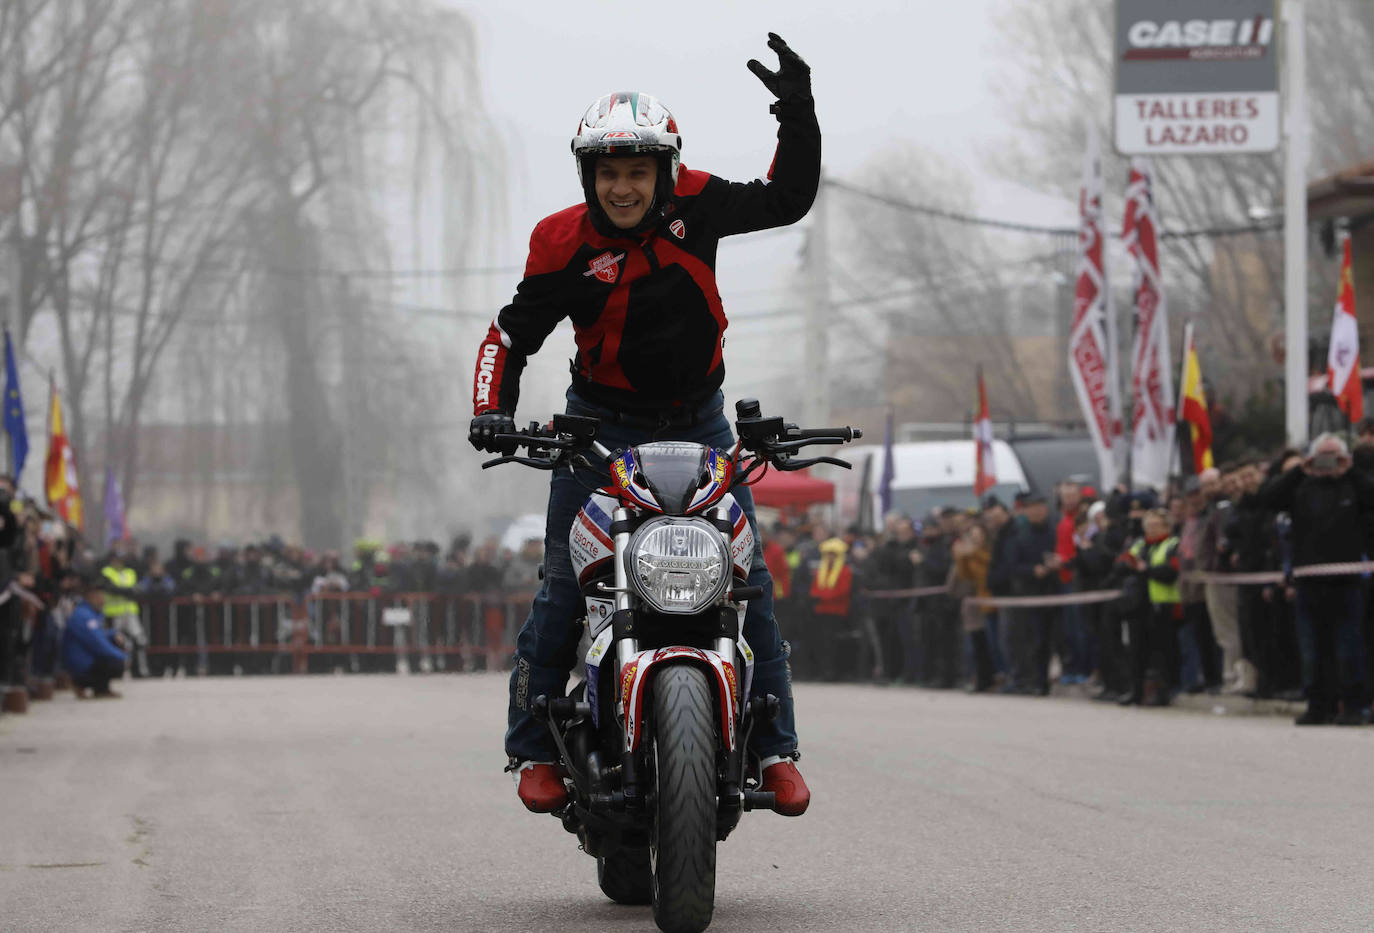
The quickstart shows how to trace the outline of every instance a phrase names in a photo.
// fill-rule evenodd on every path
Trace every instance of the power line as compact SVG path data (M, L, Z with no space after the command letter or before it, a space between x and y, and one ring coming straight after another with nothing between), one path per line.
M1021 223L986 217L920 204L871 191L842 181L827 178L826 185L859 197L912 213L965 224L1028 234L1058 236L1077 236L1077 227L1059 227ZM1161 230L1158 236L1161 240L1205 237L1212 238L1279 231L1283 225L1282 216L1265 222L1231 227L1211 227L1176 230ZM1111 233L1112 238L1121 239L1120 233Z

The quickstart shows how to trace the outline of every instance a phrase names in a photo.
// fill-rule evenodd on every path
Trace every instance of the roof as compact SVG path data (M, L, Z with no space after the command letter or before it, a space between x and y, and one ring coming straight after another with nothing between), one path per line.
M1350 166L1322 179L1312 182L1308 187L1308 212L1311 219L1337 217L1358 217L1374 215L1374 159Z
M789 472L769 469L758 482L752 484L751 489L755 503L759 505L777 508L829 503L834 500L834 483L812 477L805 470Z

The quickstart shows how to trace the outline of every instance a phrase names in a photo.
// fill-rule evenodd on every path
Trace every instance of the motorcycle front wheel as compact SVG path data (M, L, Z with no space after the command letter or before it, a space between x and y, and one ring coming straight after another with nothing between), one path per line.
M653 806L651 836L652 901L655 922L664 933L701 933L711 922L714 903L717 816L715 710L704 672L696 667L677 665L664 668L655 675L653 696L655 796Z

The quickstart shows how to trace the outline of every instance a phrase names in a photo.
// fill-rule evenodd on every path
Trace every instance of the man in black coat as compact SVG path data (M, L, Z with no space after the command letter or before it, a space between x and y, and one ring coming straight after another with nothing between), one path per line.
M874 598L868 603L878 634L883 680L915 679L919 654L916 646L911 598ZM912 520L904 514L892 513L886 516L884 535L865 562L866 587L875 590L904 590L914 587L915 568L912 556L917 548Z
M1057 594L1059 590L1059 560L1055 553L1056 538L1054 526L1050 523L1048 505L1043 495L1035 494L1025 500L1024 522L1019 524L1008 553L1013 594L1017 596L1040 596ZM1009 679L1013 690L1045 696L1049 694L1049 661L1055 615L1058 611L1054 606L1016 609L1012 615L1012 657L1008 659L1011 666Z
M1363 560L1365 549L1365 525L1374 508L1374 477L1354 468L1344 440L1332 434L1321 434L1302 463L1266 482L1259 496L1272 510L1289 512L1292 523L1294 569L1323 564L1355 563ZM1328 723L1359 724L1365 721L1368 700L1364 676L1364 646L1361 628L1362 593L1359 575L1353 573L1333 576L1300 577L1296 580L1298 633L1308 710L1295 721L1301 725Z
M917 621L920 662L918 671L911 670L913 664L908 660L907 680L914 675L922 686L952 688L960 676L959 645L959 624L956 605L948 596L941 594L917 598L915 611ZM947 517L944 509L934 511L923 523L915 579L917 587L940 587L947 583L952 562L951 547L955 536L951 532L952 516Z
M990 494L983 501L982 518L989 535L991 554L987 579L988 590L992 596L1012 596L1009 556L1010 545L1015 536L1017 522L1002 502ZM1005 679L1009 665L1007 643L1010 627L1010 609L1000 608L993 614L988 616L986 621L993 663L996 669Z

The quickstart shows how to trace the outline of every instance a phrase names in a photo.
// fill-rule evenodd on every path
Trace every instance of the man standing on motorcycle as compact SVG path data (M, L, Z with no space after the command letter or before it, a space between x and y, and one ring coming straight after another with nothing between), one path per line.
M571 317L577 338L566 412L601 419L600 442L613 449L656 440L688 440L727 449L734 443L722 398L724 333L727 323L713 275L719 238L791 224L806 216L820 181L820 137L811 91L809 66L772 32L767 43L780 59L777 73L750 59L748 67L778 99L770 108L780 123L776 153L767 179L738 184L679 165L682 140L671 112L647 93L620 92L601 97L584 114L572 144L585 202L545 218L533 231L525 274L511 303L501 310L478 351L470 442L480 450L498 451L497 435L513 432L520 372L560 320ZM505 747L519 778L519 797L531 811L558 809L568 800L551 735L529 710L534 697L563 695L575 659L583 601L570 562L568 533L588 490L563 467L552 476L546 526L545 577L518 638ZM798 755L786 646L773 615L772 586L759 544L747 583L763 587L764 597L749 602L742 632L755 654L754 694L778 696L781 708L776 720L756 724L750 748L760 759L764 790L775 793L778 812L799 816L809 804L809 791L794 763ZM733 492L760 541L749 489L740 486Z

